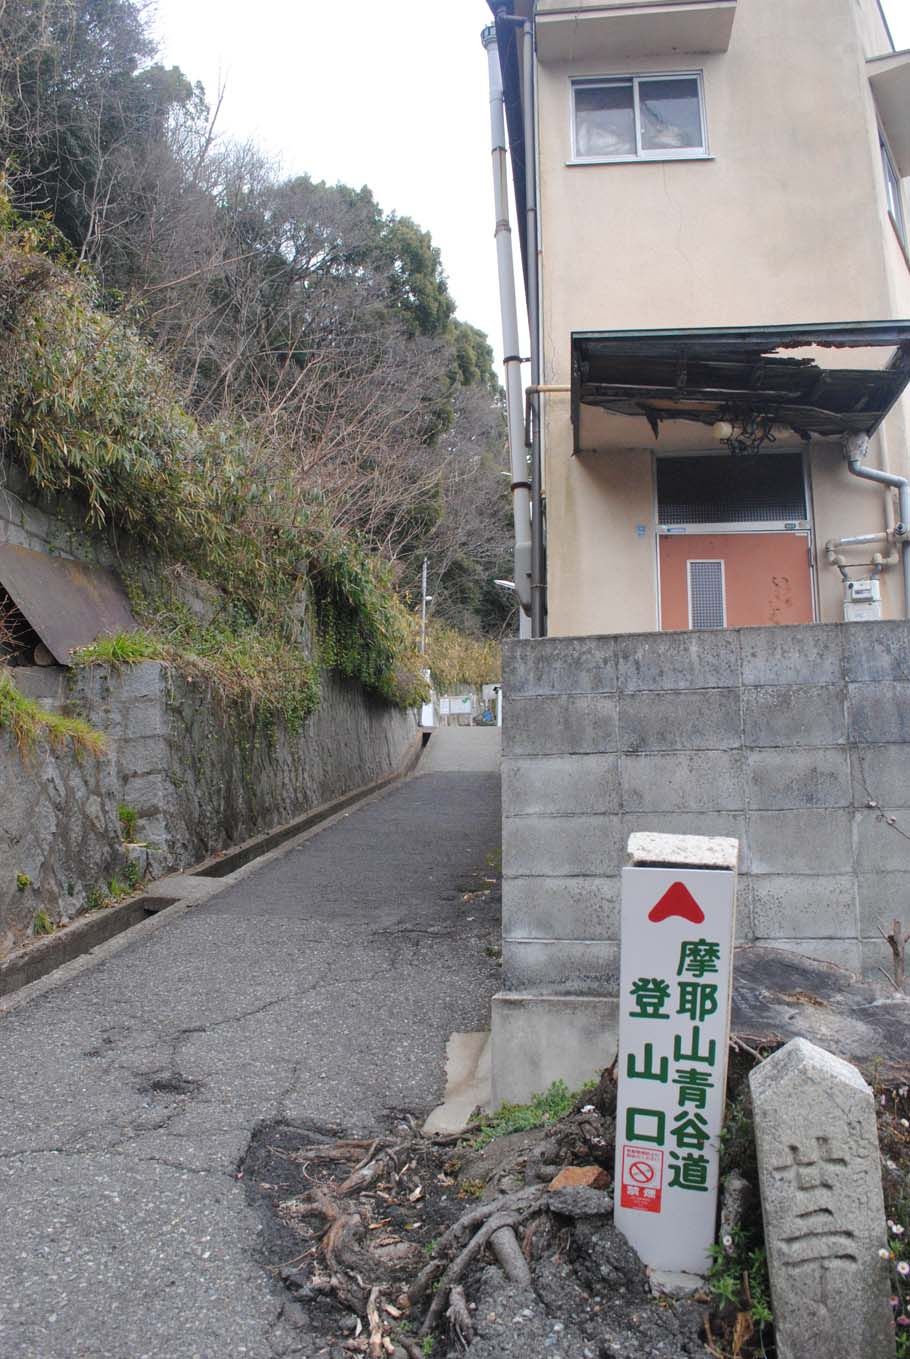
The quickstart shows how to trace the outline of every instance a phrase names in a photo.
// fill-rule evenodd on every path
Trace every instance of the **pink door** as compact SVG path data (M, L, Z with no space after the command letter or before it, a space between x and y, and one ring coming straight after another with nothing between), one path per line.
M662 630L811 623L814 618L808 534L788 532L662 535L659 540L661 624Z

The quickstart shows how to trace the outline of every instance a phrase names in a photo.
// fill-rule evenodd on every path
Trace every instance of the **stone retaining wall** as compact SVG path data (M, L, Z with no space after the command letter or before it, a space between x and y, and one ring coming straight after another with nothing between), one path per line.
M109 567L115 564L114 554L103 539L84 530L80 526L84 520L84 511L80 512L74 501L64 496L40 495L31 485L23 472L14 464L0 454L0 542Z
M84 717L107 736L107 751L100 760L40 746L28 755L18 752L10 734L0 730L0 957L28 935L41 908L56 922L76 914L115 874L122 880L126 862L117 810L123 803L138 814L137 838L149 846L139 860L155 876L193 864L213 852L303 815L308 810L400 769L417 737L416 718L372 697L358 684L324 673L320 705L299 734L258 732L239 712L226 716L204 685L189 683L163 664L149 662L119 669L95 667L75 671L21 667L10 671L18 686L48 708ZM116 563L106 543L82 529L84 514L66 497L38 497L19 469L0 458L0 541L114 568ZM173 582L201 618L214 606L205 587L189 578ZM303 596L297 619L303 650L311 649Z
M503 804L504 858L503 990L516 1014L519 995L548 1001L562 995L603 1022L604 1008L580 1003L614 998L618 972L617 912L620 870L629 833L642 830L737 836L741 842L738 938L799 951L878 978L891 957L876 928L898 914L910 925L910 628L905 622L550 639L509 643L504 650Z
M148 868L153 876L191 865L213 852L300 816L309 809L401 768L418 735L414 716L373 699L356 684L328 673L322 677L322 702L298 735L257 733L250 722L225 718L202 685L190 684L156 661L116 670L101 666L73 672L22 667L11 672L20 687L47 707L81 715L108 736L108 751L98 759L40 746L30 754L19 754L9 733L0 734L0 954L28 935L37 910L43 907L54 921L69 917L83 909L92 890L123 874L125 861L117 809L123 803L138 813L137 839L148 844Z

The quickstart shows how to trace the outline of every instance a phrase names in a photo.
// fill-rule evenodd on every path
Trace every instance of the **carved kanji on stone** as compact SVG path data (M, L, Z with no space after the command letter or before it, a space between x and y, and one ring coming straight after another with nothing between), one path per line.
M756 1068L750 1076L778 1359L894 1359L895 1348L887 1263L877 1253L887 1244L874 1104L871 1090L855 1068L803 1039L797 1038Z

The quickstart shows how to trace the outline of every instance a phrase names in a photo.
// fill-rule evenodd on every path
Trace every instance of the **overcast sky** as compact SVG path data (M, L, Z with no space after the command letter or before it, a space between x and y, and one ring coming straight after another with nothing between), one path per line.
M483 0L218 0L157 0L157 29L164 59L203 83L211 101L222 84L226 91L219 125L226 136L255 142L279 159L286 174L306 172L316 179L370 186L384 211L410 216L430 232L440 251L459 315L489 333L498 358L501 348L493 228L487 66L479 35L490 14ZM897 48L910 47L910 0L884 0Z

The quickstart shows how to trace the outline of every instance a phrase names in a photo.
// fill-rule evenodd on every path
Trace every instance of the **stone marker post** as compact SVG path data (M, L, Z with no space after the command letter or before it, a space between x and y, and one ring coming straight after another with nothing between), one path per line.
M630 867L623 869L620 942L619 1039L614 1222L645 1263L662 1274L706 1275L715 1233L718 1183L719 1139L724 1107L729 1025L738 841L730 839L639 834L629 840Z
M894 1359L895 1347L887 1262L877 1253L886 1248L886 1230L873 1093L854 1066L803 1039L794 1039L750 1073L763 1215L778 1359Z

